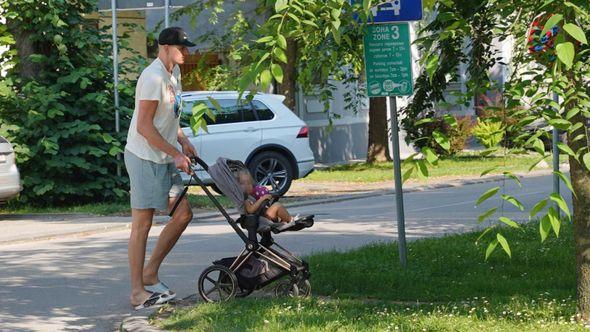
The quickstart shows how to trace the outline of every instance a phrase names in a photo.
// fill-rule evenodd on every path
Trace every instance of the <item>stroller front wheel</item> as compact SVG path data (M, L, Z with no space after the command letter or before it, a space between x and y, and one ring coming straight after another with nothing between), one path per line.
M299 296L306 297L312 296L311 295L311 285L308 279L302 279L304 280L300 280L297 284L299 292Z
M233 272L227 267L220 265L212 265L202 272L198 280L198 291L200 296L207 302L224 302L230 300L235 297L238 289L238 283L237 278Z
M297 284L292 282L289 280L283 280L279 282L275 288L275 296L278 297L298 297L299 295L299 289Z

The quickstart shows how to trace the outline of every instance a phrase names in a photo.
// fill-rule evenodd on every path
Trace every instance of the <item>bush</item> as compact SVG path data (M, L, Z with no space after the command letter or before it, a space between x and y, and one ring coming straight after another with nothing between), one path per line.
M424 125L426 131L433 132L437 130L447 136L450 142L450 150L448 151L442 148L437 142L432 139L427 140L427 146L435 150L436 153L442 156L453 156L459 153L465 149L467 144L467 140L470 138L473 126L472 120L470 116L456 117L454 115L455 123L451 124L441 118L437 118L434 122ZM426 137L433 137L431 135Z
M505 135L505 128L500 121L487 120L489 121L478 119L477 123L473 129L473 134L476 138L482 145L488 149L498 146L503 140Z
M115 156L122 151L133 103L133 88L123 80L120 87L121 132L116 134L112 88L112 65L110 36L82 15L93 12L96 4L91 0L41 2L37 1L15 0L4 3L0 13L7 18L7 24L0 27L0 46L8 46L9 51L0 55L0 63L5 62L13 66L7 70L7 77L0 82L0 134L10 140L14 146L24 188L21 194L20 203L43 205L53 204L60 205L116 200L125 196L128 190L125 176L117 176L116 169L123 164ZM121 78L128 77L124 74L129 68L125 62L121 69Z

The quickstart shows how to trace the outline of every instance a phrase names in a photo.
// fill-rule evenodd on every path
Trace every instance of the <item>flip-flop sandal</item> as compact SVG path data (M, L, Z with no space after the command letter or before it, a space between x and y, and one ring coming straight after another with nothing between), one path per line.
M144 289L147 291L155 293L159 293L167 295L169 300L171 300L175 298L176 297L176 293L170 290L170 289L167 285L160 281L159 282L153 285L144 285Z
M155 292L150 295L150 297L141 304L134 307L134 310L139 310L148 308L157 305L163 304L169 301L170 300L168 296L164 294Z

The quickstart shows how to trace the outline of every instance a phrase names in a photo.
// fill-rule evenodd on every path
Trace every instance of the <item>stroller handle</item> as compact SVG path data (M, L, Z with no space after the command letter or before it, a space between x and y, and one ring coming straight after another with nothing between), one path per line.
M208 171L208 165L201 159L197 156L193 157L190 159L195 163L199 165L206 171Z

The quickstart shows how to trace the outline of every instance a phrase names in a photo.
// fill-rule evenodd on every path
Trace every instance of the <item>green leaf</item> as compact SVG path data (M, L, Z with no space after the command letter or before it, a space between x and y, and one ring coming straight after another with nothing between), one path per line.
M545 24L543 29L541 33L541 36L543 36L551 29L556 25L560 23L563 19L563 15L559 14L553 14L547 21Z
M414 126L419 126L427 123L431 123L435 121L434 120L433 118L426 118L419 120L414 123Z
M480 177L482 177L496 170L497 168L498 170L498 166L493 166L495 167L492 167L483 171L480 175Z
M475 242L476 244L477 245L482 238L494 228L488 228L483 232L482 232Z
M419 172L418 174L425 178L427 178L429 175L428 167L427 167L426 163L422 160L416 160L416 164Z
M513 228L520 228L519 224L512 220L506 217L501 217L500 216L499 221Z
M437 155L435 154L431 148L427 147L423 147L422 150L422 152L426 159L431 165L435 165L437 164L439 159Z
M261 38L257 40L256 39L256 43L266 43L271 41L275 39L274 38L273 36L266 36Z
M559 171L555 171L552 173L558 176L559 176L562 181L567 187L574 196L575 197L577 198L577 195L573 188L573 187L570 181L562 172Z
M285 37L283 35L279 34L278 36L277 34L277 43L282 49L286 50L287 46L287 41Z
M575 158L577 158L576 154L574 152L570 147L563 143L557 143L559 150L566 154L571 156Z
M501 195L502 199L518 208L519 210L524 211L524 207L521 202L514 197L510 195Z
M561 43L556 46L556 52L558 57L560 61L566 65L567 69L571 69L572 68L575 55L575 49L573 43L569 42L563 42L565 43Z
M541 241L544 242L548 236L552 226L550 221L548 215L545 215L544 217L540 219L539 231L541 236Z
M434 78L434 74L436 71L438 67L439 62L439 58L438 53L434 55L429 57L426 63L426 71L431 83L433 83L432 82Z
M262 87L263 90L267 90L270 85L272 80L272 76L270 70L266 69L264 70L263 70L260 76L260 79Z
M406 182L411 176L415 170L415 168L413 167L409 167L404 173L402 179L403 182Z
M286 64L288 63L287 57L285 53L282 49L278 48L274 48L274 49L273 53L276 59Z
M500 244L503 249L507 254L511 259L511 252L510 247L506 239L499 233L497 235L497 240Z
M548 200L547 199L543 199L535 204L533 208L531 209L530 214L530 218L532 218L538 214L539 212L545 208L548 202Z
M542 140L538 139L536 139L533 143L533 147L536 152L542 155L544 155L545 151L545 148L543 143Z
M522 187L522 184L520 180L517 176L512 173L507 171L502 174L511 179L520 187Z
M496 212L498 208L497 207L493 207L484 213L479 216L478 217L478 224L483 222L484 221Z
M271 69L273 77L275 78L278 83L282 83L283 81L283 71L281 66L277 64L273 63L271 66Z
M284 10L288 5L288 1L286 0L276 0L275 5L275 11L278 13Z
M580 27L576 25L571 23L568 23L563 26L564 30L571 36L578 41L583 44L588 44L586 36L584 32Z
M588 171L590 171L590 152L589 152L585 154L582 159L585 166Z
M497 194L500 189L500 187L499 186L490 189L480 196L475 205L477 206L479 205L488 199Z
M114 146L110 148L109 153L111 156L115 156L120 153L123 153L123 150L120 148L116 146Z
M570 121L563 119L552 119L548 121L548 124L558 129L563 130L568 130L571 126L572 125Z
M455 117L449 114L445 114L443 117L444 121L452 127L452 128L456 128L457 126L457 121Z
M559 237L559 233L561 224L557 211L553 208L551 207L549 210L547 215L553 229L556 236L557 237Z
M550 200L554 201L556 203L560 210L562 210L567 217L571 219L571 214L569 208L567 204L560 194L554 193L553 192L550 196Z
M498 240L496 239L494 239L488 246L486 250L485 258L486 262L489 257L494 251L498 244Z
M435 130L432 134L435 140L441 147L447 151L451 150L450 149L450 142L447 136L446 136L439 131L437 130Z

